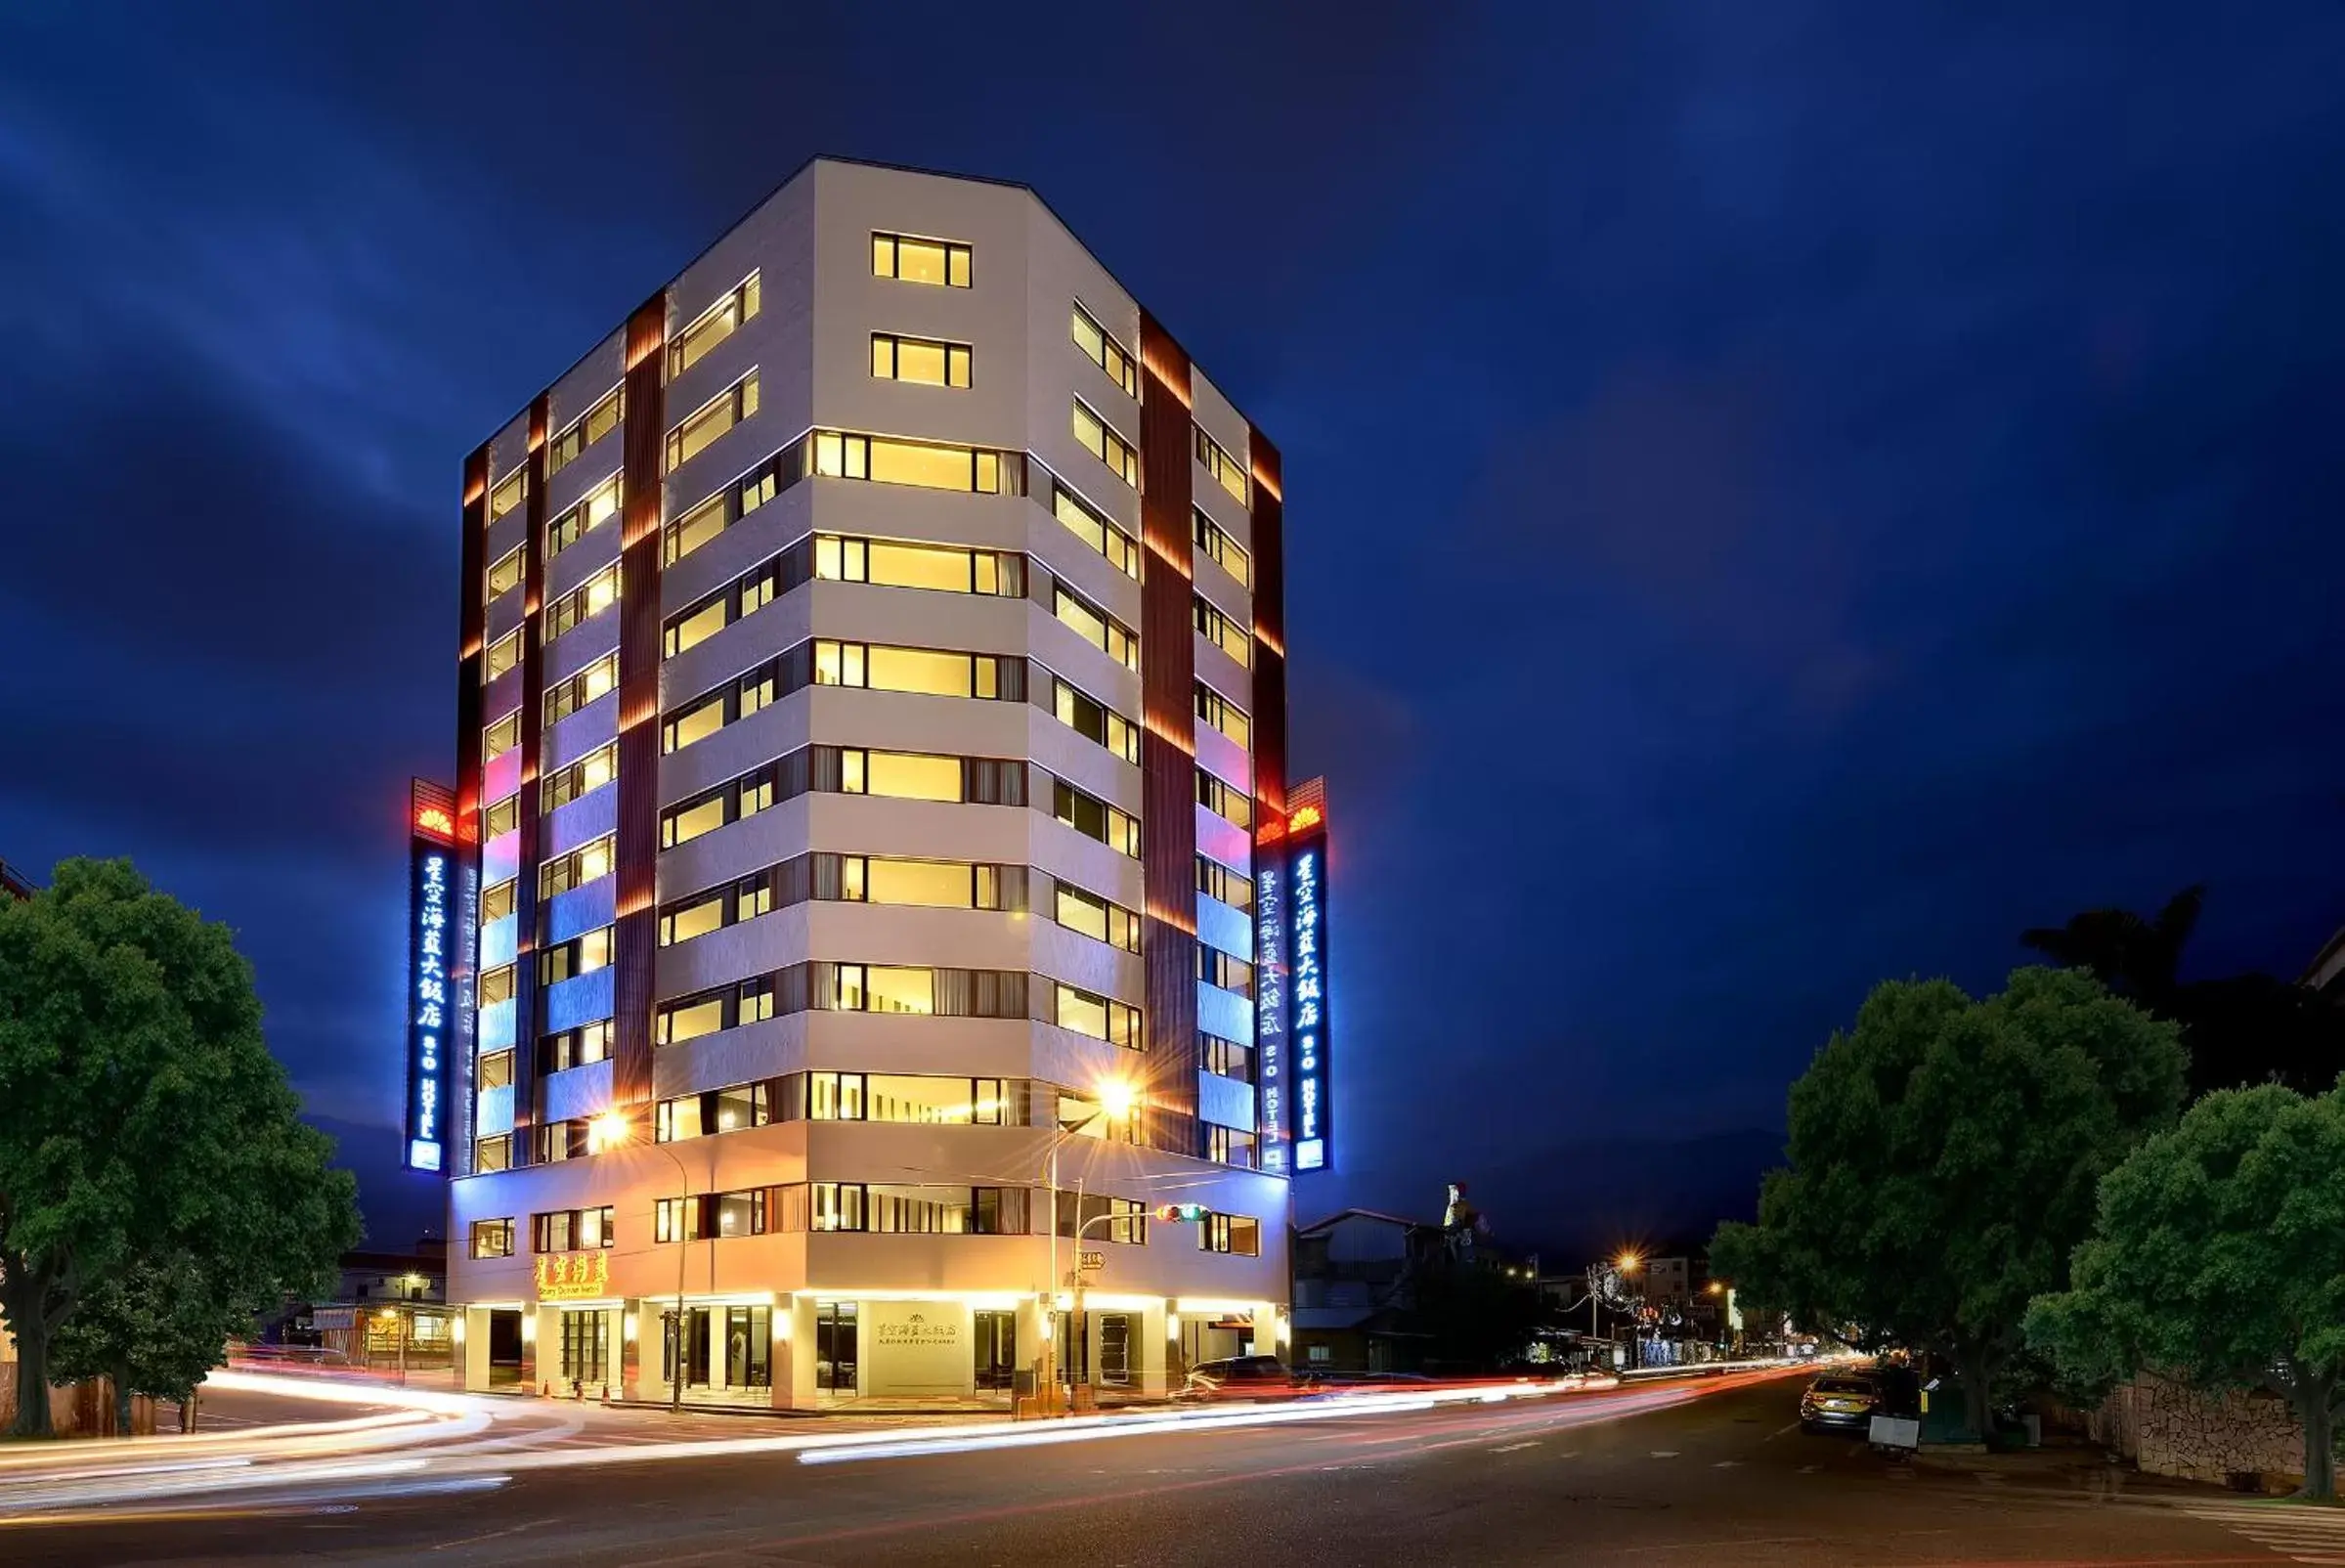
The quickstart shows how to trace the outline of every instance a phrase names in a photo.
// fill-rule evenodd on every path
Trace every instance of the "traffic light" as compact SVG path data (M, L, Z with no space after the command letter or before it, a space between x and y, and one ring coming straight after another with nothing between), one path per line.
M1209 1211L1204 1205L1194 1203L1167 1203L1158 1205L1153 1212L1156 1219L1164 1221L1197 1222L1205 1219Z

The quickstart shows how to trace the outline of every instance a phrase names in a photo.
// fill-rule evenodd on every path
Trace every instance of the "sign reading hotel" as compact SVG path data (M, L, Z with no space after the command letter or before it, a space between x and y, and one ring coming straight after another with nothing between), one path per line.
M455 980L459 970L468 977L469 957L461 958L468 925L457 883L463 878L455 799L446 788L417 778L411 790L411 909L407 1034L408 1097L404 1164L412 1170L446 1171L449 1145L450 1068L459 1039L457 1022L463 1011Z
M1286 1007L1285 900L1286 857L1277 830L1283 826L1275 818L1258 838L1255 856L1256 1071L1259 1098L1257 1130L1259 1167L1266 1172L1284 1174L1288 1168L1285 1129L1286 1102Z
M1325 1169L1331 1166L1331 1099L1329 1091L1330 994L1328 965L1326 873L1327 833L1324 780L1313 779L1298 787L1291 798L1286 826L1286 861L1290 916L1287 995L1287 1124L1290 1133L1292 1169L1298 1173Z
M538 1299L543 1301L588 1300L609 1295L609 1254L607 1248L583 1251L539 1254L535 1260L535 1283Z

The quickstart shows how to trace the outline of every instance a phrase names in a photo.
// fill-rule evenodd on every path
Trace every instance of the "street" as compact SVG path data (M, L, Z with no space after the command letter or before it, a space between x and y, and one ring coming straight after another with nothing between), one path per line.
M487 1431L460 1419L403 1438L418 1458L315 1471L304 1480L188 1502L209 1512L170 1514L152 1502L13 1519L0 1552L11 1563L91 1564L305 1560L486 1564L754 1563L890 1564L1310 1562L1315 1563L2162 1564L2345 1563L2345 1517L2117 1475L2091 1464L2007 1469L1985 1456L1891 1464L1850 1438L1804 1436L1795 1422L1799 1376L1770 1375L1437 1408L1231 1413L1271 1423L1102 1436L1108 1428L908 1424L841 1436L706 1417L679 1434L651 1415L522 1404Z

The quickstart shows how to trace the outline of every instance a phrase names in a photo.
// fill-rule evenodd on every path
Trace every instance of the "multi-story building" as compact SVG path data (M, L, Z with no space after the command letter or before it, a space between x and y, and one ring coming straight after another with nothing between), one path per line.
M478 971L452 964L458 1048L451 1091L451 1299L461 1309L464 1381L665 1398L680 1336L685 1398L777 1405L1003 1394L1047 1355L1099 1384L1153 1391L1194 1360L1278 1347L1284 1334L1288 1198L1279 1128L1256 1126L1251 824L1284 809L1280 455L1030 190L824 158L802 169L472 454L464 473L458 814L478 859ZM1201 1220L1151 1218L1162 1203L1201 1204Z

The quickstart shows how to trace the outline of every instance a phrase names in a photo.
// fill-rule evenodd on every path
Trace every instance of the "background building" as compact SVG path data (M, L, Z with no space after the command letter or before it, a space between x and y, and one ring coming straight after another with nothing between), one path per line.
M466 463L457 818L478 864L478 969L450 975L450 1006L478 1012L450 1093L451 1299L460 1307L464 1380L660 1396L679 1335L689 1398L775 1404L1000 1394L1052 1352L1104 1385L1154 1390L1192 1360L1279 1345L1286 1291L1287 1184L1259 1169L1253 1013L1253 825L1286 806L1280 456L1033 194L1021 187L823 159L804 167L493 436ZM1162 1202L1202 1204L1198 1223L1150 1218ZM1089 1295L1079 1323L1064 1292L1079 1265Z

